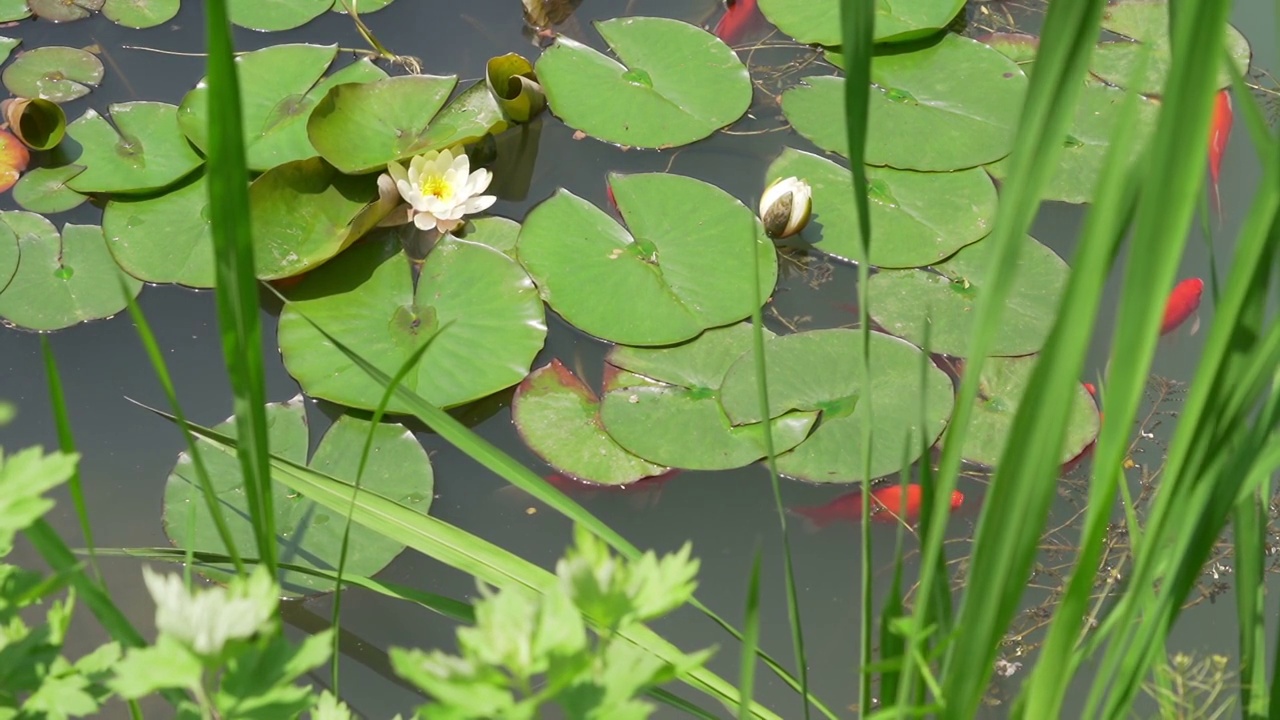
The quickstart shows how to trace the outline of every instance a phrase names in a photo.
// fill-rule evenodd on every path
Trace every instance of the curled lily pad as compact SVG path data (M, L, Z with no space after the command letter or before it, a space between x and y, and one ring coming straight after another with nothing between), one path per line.
M16 233L6 223L0 222L0 293L4 292L15 274L20 260L20 249Z
M924 266L946 258L962 247L980 240L990 232L998 206L995 187L985 172L978 168L948 173L923 173L867 166L871 223L870 265L893 268ZM813 243L816 249L845 260L855 260L861 253L861 242L856 210L850 199L853 191L849 170L829 160L787 147L766 171L766 184L774 179L794 176L806 180L813 190L813 219L801 236Z
M964 0L914 0L910 2L898 2L891 0L876 0L873 37L876 42L897 42L929 35L948 25L964 6ZM800 42L808 44L836 45L841 42L840 0L759 0L760 11L777 27Z
M36 150L48 150L58 145L65 134L66 122L65 114L59 105L51 101L42 99L15 98L2 102L0 106L12 132L27 146Z
M954 404L952 381L916 347L898 338L872 332L870 348L870 389L861 374L861 330L831 329L778 336L764 342L769 392L769 414L775 417L793 410L823 412L817 426L803 443L777 457L779 473L811 482L857 482L876 478L901 470L904 462L919 458L922 446L932 444L944 428ZM736 424L761 421L754 359L748 353L733 363L721 388L721 403L728 417ZM862 427L868 421L873 423L869 476L864 471Z
M293 29L302 26L330 9L334 0L227 0L227 11L231 22L242 27L263 31L277 31Z
M373 440L359 486L426 514L433 496L433 474L428 455L413 435L397 423L373 425L365 420L343 415L323 434L309 467L349 483L355 483L363 446L372 428ZM346 518L277 483L273 483L273 504L279 561L336 572L342 550ZM164 489L164 530L174 544L182 546L192 537L194 550L222 553L226 550L209 514L194 465L188 453L181 453ZM243 557L258 554L239 462L233 454L202 438L198 447L236 547ZM301 395L287 402L267 404L268 438L273 453L300 464L306 462L309 429ZM406 547L376 530L352 522L344 570L370 577L388 565ZM309 595L333 590L331 581L298 572L282 571L280 580L283 590L289 595ZM232 418L214 429L233 438L237 432Z
M624 145L642 147L670 147L694 142L737 120L748 108L753 92L747 70L734 52L714 35L686 23L666 18L626 17L596 23L596 27L621 62L562 35L537 61L537 71L552 111L567 124L599 139Z
M214 256L211 233L207 183L202 170L191 179L161 193L142 197L113 197L106 205L103 215L103 227L110 250L121 267L136 278L152 283L175 283L191 287L206 288L214 286Z
M103 7L104 0L27 0L33 13L41 19L57 23L74 21L86 18Z
M25 145L19 141L17 137L6 131L0 131L0 193L7 191L17 183L20 176L25 170L30 160L30 155Z
M930 351L965 358L972 333L976 302L992 280L989 274L993 244L981 242L963 249L947 261L933 266L932 270L883 271L872 276L868 289L868 306L872 317L885 330L922 346L927 332ZM1052 327L1070 269L1051 249L1026 236L998 332L990 354L1015 356L1039 352Z
M369 238L312 272L291 289L280 318L279 341L285 366L309 395L357 408L375 408L383 389L308 324L305 315L390 375L424 342L431 341L417 368L404 379L405 385L438 406L455 406L486 396L522 381L544 341L546 332L544 309L532 282L516 262L480 241L489 231L489 219L475 220L466 240L445 236L428 255L415 286L412 265L395 237ZM405 405L393 398L390 412L407 412Z
M69 186L81 193L110 192L149 192L169 186L188 174L203 162L191 147L177 124L177 107L166 103L150 102L130 102L110 105L111 122L91 109L67 127L68 132L82 147L82 152L76 163L85 166L85 170L70 181Z
M241 107L246 146L246 159L250 170L263 171L291 161L313 157L318 154L307 136L307 122L311 112L330 89L338 84L372 82L386 77L385 73L367 60L358 61L322 78L337 54L337 47L302 44L285 44L266 48L237 56L236 61L241 81ZM206 151L208 143L208 88L203 79L183 100L179 109L178 118L183 131L197 147Z
M0 317L13 324L32 330L57 330L85 321L110 317L126 307L128 299L121 287L127 288L129 296L136 296L142 287L140 282L121 271L108 252L101 228L96 226L66 225L61 236L48 220L33 213L15 211L0 213L0 220L16 234L20 252L20 260L15 274L0 296Z
M76 208L88 198L70 189L66 184L68 180L83 170L80 166L68 165L48 168L35 168L24 175L13 188L13 198L22 209L41 214L54 214Z
M534 371L519 385L512 401L513 420L527 444L561 474L584 481L609 485L622 485L665 472L668 468L648 462L625 450L602 428L599 417L599 400L591 390L557 359Z
M21 53L5 70L2 77L4 85L16 96L30 98L41 98L60 103L67 102L86 95L101 82L104 74L103 64L96 56L84 50L67 47L41 47Z
M750 353L752 332L750 325L740 324L708 330L691 342L665 348L641 348L615 346L607 361L621 369L610 376L600 411L605 429L623 447L655 463L688 469L715 470L738 468L765 457L764 423L732 425L719 404L719 389L727 371L740 356ZM780 453L800 443L807 436L817 416L817 412L789 412L770 421L775 451Z
M137 29L153 27L172 20L177 14L180 8L180 0L106 0L101 9L103 15L118 25Z
M611 190L630 232L594 205L562 189L529 213L516 246L520 261L534 278L544 299L571 324L595 336L628 345L665 345L690 339L707 328L737 322L750 314L756 297L769 297L777 278L777 254L755 214L721 189L688 177L655 173L610 176ZM757 277L750 252L757 253L760 271Z
M1037 356L1010 358L989 358L982 365L978 398L966 433L962 455L966 460L989 467L995 466L1005 448L1017 409L1031 376ZM1096 439L1100 426L1100 418L1096 403L1083 385L1077 385L1068 411L1067 432L1061 462L1065 463L1080 455L1085 448Z
M12 38L0 36L0 64L6 61L11 53L21 42L21 38ZM0 16L3 12L3 4L0 2ZM2 17L0 17L0 22L7 21Z
M971 39L948 33L933 43L912 52L879 55L872 60L866 155L866 163L920 171L946 171L973 167L998 160L1008 154L1028 83L1025 75L1013 61L992 48ZM823 149L843 155L847 153L843 78L825 76L806 79L806 84L787 90L782 99L784 113L796 130Z
M486 65L486 83L502 111L516 123L526 123L543 110L546 104L545 94L533 71L533 66L524 57L514 53L490 59Z

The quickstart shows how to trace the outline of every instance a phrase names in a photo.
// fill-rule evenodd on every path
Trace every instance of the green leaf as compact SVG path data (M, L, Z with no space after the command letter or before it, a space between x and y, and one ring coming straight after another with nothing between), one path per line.
M508 54L490 59L486 65L486 85L505 115L518 123L527 123L546 106L546 97L529 61L516 53Z
M138 699L165 688L194 689L202 687L203 668L200 659L190 650L172 637L161 634L153 646L128 650L123 658L115 667L115 675L109 683L110 687L124 699Z
M68 134L82 146L81 155L74 161L86 169L67 183L71 188L82 193L111 192L147 192L167 187L188 174L203 162L182 134L176 119L177 107L166 103L150 102L131 102L110 105L110 115L114 125L91 108L67 127Z
M331 8L334 0L227 0L227 13L231 22L242 27L263 31L275 31L288 30L302 26Z
M32 213L13 211L0 214L0 220L16 233L21 254L17 270L9 284L0 295L0 316L17 325L34 330L56 330L81 322L113 316L127 305L127 297L122 290L122 280L130 296L137 296L142 284L122 272L108 252L101 227L66 224L61 239L55 227L46 219Z
M12 38L0 36L0 65L7 60L10 54L21 42L21 38ZM3 16L6 11L3 2L0 2L0 22L4 22L9 21ZM25 6L25 0L18 1Z
M552 111L568 125L607 142L636 147L671 147L694 142L737 120L748 108L753 93L748 72L731 48L703 29L668 18L627 17L597 22L595 26L619 60L615 60L562 34L537 62L537 72Z
M96 56L84 50L68 47L42 47L20 53L14 61L4 71L2 77L3 83L13 95L26 98L40 98L62 103L84 96L100 83L104 74L103 64Z
M266 643L257 643L246 654L236 658L223 676L218 702L227 717L258 712L257 717L293 717L310 706L311 698L308 688L292 685L298 678L327 661L333 649L333 629L326 629L318 633L307 635L299 645L293 646L283 634L275 632Z
M427 128L400 158L477 141L489 134L497 135L507 128L508 124L496 98L484 82L477 82L458 95L433 118Z
M31 10L38 18L56 23L61 23L84 19L102 8L104 0L28 0Z
M506 713L516 704L513 694L507 686L507 677L497 668L448 655L438 650L427 652L415 649L406 649L393 646L389 652L390 661L397 675L419 688L433 698L439 704L424 706L454 713L443 717L462 718L488 718L507 717Z
M43 493L67 481L74 472L79 456L56 452L45 455L39 447L30 447L5 457L0 450L0 549L9 547L14 534L25 529L44 515L54 504L53 500L43 497Z
M210 213L206 173L202 168L189 179L161 193L139 197L114 196L107 202L103 215L103 229L113 257L126 272L145 282L182 284L190 287L205 288L214 286L214 257L209 217Z
M528 213L516 251L547 303L574 326L603 339L633 345L665 345L690 339L707 328L739 321L750 314L756 295L751 283L758 282L760 297L770 296L777 277L776 252L754 213L721 189L691 178L661 173L610 176L612 191L630 232L593 205L563 189ZM748 239L754 237L761 270L757 276Z
M176 16L180 8L180 0L106 0L101 9L103 15L118 25L137 29L155 27L171 20Z
M10 22L24 19L30 16L31 12L26 0L0 0L0 22Z
M948 25L964 5L963 0L914 0L910 2L894 2L890 0L875 0L874 38L876 42L897 42L929 35ZM760 0L759 7L762 13L783 32L806 44L838 45L841 41L840 26L840 0Z
M83 167L72 165L65 165L57 167L44 167L32 169L23 176L14 187L12 193L14 201L25 210L46 215L68 211L82 204L88 198L68 187L67 182L82 171Z

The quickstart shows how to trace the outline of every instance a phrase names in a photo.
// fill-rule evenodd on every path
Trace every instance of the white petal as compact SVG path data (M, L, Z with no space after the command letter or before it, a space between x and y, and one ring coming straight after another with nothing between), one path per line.
M496 201L496 196L490 195L480 195L468 199L462 205L464 214L472 214L481 212L492 206Z
M468 180L467 187L468 185L469 195L475 195L481 193L487 189L493 178L492 172L486 169L482 168L473 172Z
M436 219L431 213L425 212L414 214L413 221L415 226L424 231L430 230L436 228Z

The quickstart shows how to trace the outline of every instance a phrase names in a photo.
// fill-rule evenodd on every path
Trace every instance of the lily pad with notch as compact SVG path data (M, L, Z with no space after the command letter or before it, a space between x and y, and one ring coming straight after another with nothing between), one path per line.
M126 272L146 282L159 283L174 283L197 288L212 288L215 282L214 258L207 182L202 169L190 179L161 193L138 197L113 197L107 202L103 215L103 227L111 253Z
M82 49L67 47L53 46L33 49L20 53L4 71L2 77L4 85L15 96L27 98L40 98L59 103L71 101L87 94L103 80L104 66L96 56Z
M13 188L13 200L25 210L46 215L68 211L77 207L87 200L86 196L75 191L67 186L67 182L81 172L84 168L74 165L65 165L56 167L36 168L27 172Z
M109 111L112 123L92 109L67 127L68 134L81 145L81 155L73 161L85 167L84 171L68 181L68 186L80 193L147 193L170 186L200 166L204 161L192 148L180 129L177 120L177 107L166 103L138 101L111 105Z
M947 26L957 15L964 6L964 0L913 0L909 2L892 2L888 0L876 0L873 35L873 40L878 43L900 42L930 35ZM841 29L840 0L759 0L759 8L769 21L802 44L838 45L842 40Z

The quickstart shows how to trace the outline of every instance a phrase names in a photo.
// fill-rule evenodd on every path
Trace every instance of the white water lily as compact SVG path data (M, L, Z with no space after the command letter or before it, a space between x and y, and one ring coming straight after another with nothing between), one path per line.
M800 232L807 224L810 218L812 199L812 188L804 181L793 176L775 181L766 188L760 201L759 214L766 231L772 237L778 239L785 238Z
M492 173L484 168L470 171L469 157L460 150L456 156L450 148L440 151L434 151L412 158L407 169L396 161L387 164L388 173L379 177L379 193L385 201L394 189L406 203L396 209L380 224L387 225L402 224L411 221L422 230L435 229L442 233L449 232L460 226L465 215L477 213L489 208L496 200L495 196L482 194L492 180Z
M250 637L257 632L274 616L278 604L279 590L266 571L259 567L247 579L239 578L231 581L227 587L213 587L192 592L188 590L179 574L161 574L143 566L144 582L156 605L155 623L158 631L175 638L201 656L210 657L218 655L228 641Z

